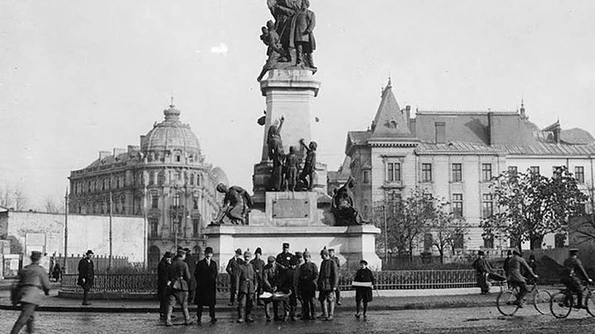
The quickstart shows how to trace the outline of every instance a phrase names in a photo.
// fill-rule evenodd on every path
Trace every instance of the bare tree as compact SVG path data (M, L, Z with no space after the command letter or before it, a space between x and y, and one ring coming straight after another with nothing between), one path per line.
M20 186L19 186L15 188L14 193L14 206L15 210L20 211L22 211L26 209L29 203L28 197L24 192Z
M43 206L43 211L47 212L48 213L64 213L64 198L60 201L56 201L51 197L49 196L44 199Z

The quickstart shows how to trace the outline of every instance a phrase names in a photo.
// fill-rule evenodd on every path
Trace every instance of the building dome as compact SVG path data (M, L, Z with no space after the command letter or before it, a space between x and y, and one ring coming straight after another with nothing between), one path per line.
M230 186L228 178L225 172L219 167L216 167L212 169L212 172L215 178L216 182L216 184L222 183L228 186Z
M156 123L153 128L141 140L141 150L145 152L150 151L164 151L181 150L188 153L195 153L200 154L200 146L197 138L188 125L181 122L179 118L181 112L172 104L169 109L164 110L165 120L160 123Z

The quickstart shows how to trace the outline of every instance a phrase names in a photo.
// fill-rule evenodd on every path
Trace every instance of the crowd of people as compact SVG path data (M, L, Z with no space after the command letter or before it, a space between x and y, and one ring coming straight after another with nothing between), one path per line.
M334 319L335 305L342 305L339 287L340 269L340 262L333 249L323 249L320 253L322 261L319 269L312 259L312 254L308 251L291 253L289 243L284 243L281 253L276 256L270 256L263 260L261 247L254 251L237 249L234 256L228 262L226 268L229 278L230 295L229 306L235 306L237 310L237 323L254 322L253 312L256 306L263 306L266 322L274 321L321 320L330 321ZM185 325L193 324L188 309L188 303L194 302L197 306L197 323L201 325L203 308L208 306L210 322L214 324L217 320L215 313L218 269L217 263L212 259L213 251L212 247L206 247L203 259L195 263L189 255L190 250L179 247L175 255L167 251L158 266L158 290L160 301L160 316L167 326L172 326L172 312L176 303L181 306ZM361 260L361 267L355 275L354 284L356 291L357 317L367 319L367 305L372 299L372 291L375 281L372 271L367 268L367 261ZM321 313L317 317L315 300L317 292Z

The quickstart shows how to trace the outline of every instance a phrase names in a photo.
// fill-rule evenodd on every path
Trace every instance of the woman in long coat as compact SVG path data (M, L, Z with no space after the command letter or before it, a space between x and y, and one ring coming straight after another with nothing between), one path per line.
M202 310L203 306L209 306L209 314L212 323L217 321L215 315L216 293L216 282L218 271L217 263L212 259L213 253L213 249L210 247L206 247L205 252L205 258L197 263L194 272L194 276L196 279L197 284L194 301L197 306L197 320L200 324L202 315Z

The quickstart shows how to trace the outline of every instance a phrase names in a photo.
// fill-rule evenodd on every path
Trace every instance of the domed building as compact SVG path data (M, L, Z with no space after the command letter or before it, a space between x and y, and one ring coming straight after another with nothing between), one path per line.
M174 251L179 246L191 248L194 254L200 254L204 244L202 229L207 226L218 212L223 197L215 191L216 185L227 180L225 173L219 168L204 162L204 157L201 153L199 141L188 125L180 122L180 111L173 105L164 111L165 120L155 124L147 134L140 137L140 146L130 146L126 149L115 149L111 152L101 151L97 159L84 169L72 171L70 177L69 212L78 214L109 215L111 206L111 214L142 216L146 217L147 253L149 268L155 268L160 259L166 251Z

